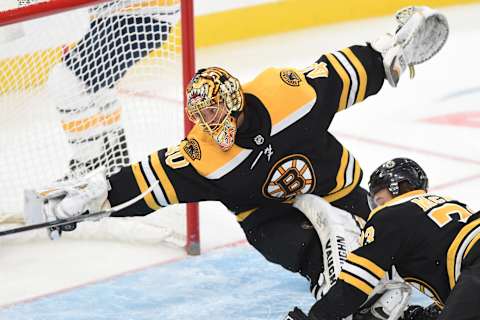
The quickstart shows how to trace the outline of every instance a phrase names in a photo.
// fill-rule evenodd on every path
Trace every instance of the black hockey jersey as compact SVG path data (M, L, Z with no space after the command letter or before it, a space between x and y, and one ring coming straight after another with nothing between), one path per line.
M463 203L450 199L416 190L397 197L372 211L361 236L362 246L348 255L339 277L340 281L335 284L325 298L318 302L313 308L334 319L343 317L356 311L384 275L393 265L403 279L432 298L442 307L459 277L462 264L479 257L480 221ZM342 294L344 303L340 311L337 304L330 296L338 296Z
M157 181L161 182L141 201L118 215L144 215L169 204L216 200L220 201L237 215L237 220L242 221L253 216L256 208L272 203L291 200L298 194L311 193L321 196L330 202L343 198L359 184L362 174L361 168L351 153L327 131L335 114L379 91L384 81L384 71L381 55L369 46L354 46L340 51L323 55L319 60L305 70L268 68L252 81L242 86L245 94L245 121L238 130L234 146L226 152L221 150L209 135L196 125L179 145L154 152L148 159L125 168L109 179L113 189L109 192L109 200L114 205L123 202L144 191Z

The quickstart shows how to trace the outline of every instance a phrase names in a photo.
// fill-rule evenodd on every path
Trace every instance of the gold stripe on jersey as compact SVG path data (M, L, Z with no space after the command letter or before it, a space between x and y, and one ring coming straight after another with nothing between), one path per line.
M355 101L359 86L359 80L356 72L354 67L348 59L339 51L331 53L337 58L337 59L339 63L341 63L345 70L347 72L350 79L350 85L346 108L347 106L347 108L351 106L355 103Z
M466 225L460 230L455 238L452 242L447 252L447 273L448 275L450 288L453 289L460 274L461 270L461 265L464 258L467 254L467 248L470 251L474 244L478 242L480 233L480 218Z
M340 77L343 83L341 96L340 97L339 104L336 112L344 110L347 106L347 102L350 85L350 78L349 78L347 73L335 57L330 53L329 53L325 55L334 68L337 73Z
M340 167L337 177L337 185L329 194L322 197L328 202L332 202L342 198L349 194L356 187L360 181L361 173L361 169L357 161L349 154L349 163L344 168ZM335 192L333 191L337 188L339 184L343 185L341 189ZM342 161L343 159L343 153L342 155Z
M237 213L236 214L236 218L237 222L242 222L258 209L258 208L259 207L255 208L244 211ZM294 205L292 204L295 202L295 198L291 198L293 199L288 199L281 202L281 203Z
M331 189L330 193L334 193L340 190L344 185L345 170L346 170L348 163L349 158L349 154L348 150L344 147L342 146L343 150L342 151L342 155L338 172L337 173L336 182L336 186L332 191Z
M377 286L380 281L381 278L374 274L369 270L367 270L361 265L359 265L351 261L347 261L343 264L342 269L342 271L346 272L364 282L368 284L372 288Z
M308 84L303 73L295 69L286 69L268 68L257 76L254 80L242 86L246 94L252 94L260 100L268 111L272 122L272 130L271 135L278 133L304 116L314 107L316 99L315 89ZM298 85L290 85L283 81L280 75L281 71L287 71L293 74L299 80Z
M327 54L325 55L330 62L341 79L343 84L337 112L344 110L352 105L365 99L368 78L366 71L363 65L350 48L347 48L340 51Z
M351 285L363 292L367 295L370 295L373 291L373 287L372 287L367 283L344 271L341 271L338 278Z
M440 296L434 288L424 281L417 278L411 277L402 278L411 285L422 293L431 298L438 306L442 308L444 307L444 303L440 297Z
M141 172L146 180L147 186L152 188L152 195L158 204L163 207L168 205L168 201L163 190L162 186L158 184L158 179L155 175L152 169L150 162L150 156L140 162L140 166Z
M211 179L219 179L236 168L240 163L248 157L252 150L244 149L236 145L234 145L229 151L222 151L214 141L210 135L197 126L194 126L188 135L188 140L195 139L198 143L201 155L201 159L192 159L184 148L188 141L183 141L180 145L180 151L183 156L195 169L199 173L206 178Z
M247 218L255 211L259 208L254 208L252 209L238 213L237 215L236 213L236 218L237 222L242 222Z
M379 279L380 279L384 276L385 272L384 270L373 262L368 259L364 257L358 256L352 252L347 255L347 261L359 266L360 266L364 269L367 270L374 275Z
M176 192L171 182L161 164L159 159L158 152L154 152L154 153L150 155L151 163L154 171L159 180L161 185L165 191L169 204L175 204L179 202Z
M346 48L346 49L341 50L347 57L353 65L355 68L359 76L359 87L357 96L356 103L363 101L365 98L368 78L367 77L367 73L364 67L360 61L355 55L350 48Z
M141 193L147 191L149 187L147 181L142 172L139 163L135 163L131 165L132 170L138 186L139 186ZM153 210L157 210L161 207L155 200L151 192L149 192L149 193L145 195L143 199L149 208Z
M480 231L472 240L469 244L463 255L463 258L465 258L471 250L476 243L480 240Z
M369 215L367 221L371 220L375 214L376 214L383 209L387 207L396 205L404 202L409 201L413 198L417 197L418 195L422 195L427 193L423 190L414 190L401 195L394 198L388 201L384 204L373 209Z

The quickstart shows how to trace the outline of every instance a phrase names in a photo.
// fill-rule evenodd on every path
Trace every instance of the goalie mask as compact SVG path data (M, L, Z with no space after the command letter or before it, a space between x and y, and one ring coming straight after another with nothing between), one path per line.
M371 174L369 182L369 201L371 208L375 207L372 198L376 193L385 188L387 188L394 197L400 195L400 189L399 184L402 182L406 182L415 189L423 190L427 191L428 187L428 177L422 168L413 160L406 158L395 158L384 163Z
M223 151L227 151L234 145L237 128L237 117L239 113L243 109L244 101L243 94L239 80L235 78L222 68L215 67L205 68L197 71L187 88L187 105L186 109L189 119L193 122L198 125L213 138Z

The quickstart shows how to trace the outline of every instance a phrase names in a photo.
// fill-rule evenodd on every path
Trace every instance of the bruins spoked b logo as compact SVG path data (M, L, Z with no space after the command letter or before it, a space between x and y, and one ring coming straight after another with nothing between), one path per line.
M199 143L194 139L189 139L185 142L187 143L184 143L183 148L186 154L193 160L201 160L201 151Z
M278 161L271 170L264 184L262 192L265 197L273 199L290 199L297 195L311 192L315 187L315 177L313 168L308 158L300 154L295 154L286 157Z

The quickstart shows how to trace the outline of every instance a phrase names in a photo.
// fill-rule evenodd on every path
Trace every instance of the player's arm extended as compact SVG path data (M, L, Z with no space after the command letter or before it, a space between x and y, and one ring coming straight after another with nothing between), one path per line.
M314 304L309 313L310 319L321 320L343 318L356 312L374 290L386 273L399 258L403 256L408 247L405 243L410 238L403 218L404 212L399 212L397 208L385 208L374 216L367 224L362 234L363 245L349 254L336 283L325 296Z
M220 197L220 192L211 181L205 178L196 171L179 151L179 146L159 150L153 153L143 160L124 168L119 172L109 178L111 188L108 194L108 200L112 206L122 203L147 190L150 186L155 185L158 180L158 185L140 201L121 211L114 213L113 216L123 216L146 215L161 208L172 204L181 203L196 202L204 200L218 200Z
M395 14L396 30L393 34L387 33L365 46L354 46L335 52L325 54L311 66L303 71L307 81L317 92L317 106L323 111L322 116L330 120L336 112L344 110L354 104L362 101L369 96L377 93L381 88L385 79L395 88L398 84L401 74L409 67L411 77L414 77L413 67L430 59L442 48L448 38L449 28L446 18L438 12L427 7L406 7Z
M364 100L369 96L376 94L382 88L385 78L385 73L383 65L382 55L376 51L369 45L363 46L353 46L334 52L323 55L312 65L303 71L307 82L316 90L318 107L324 112L330 113L331 118L336 113Z

